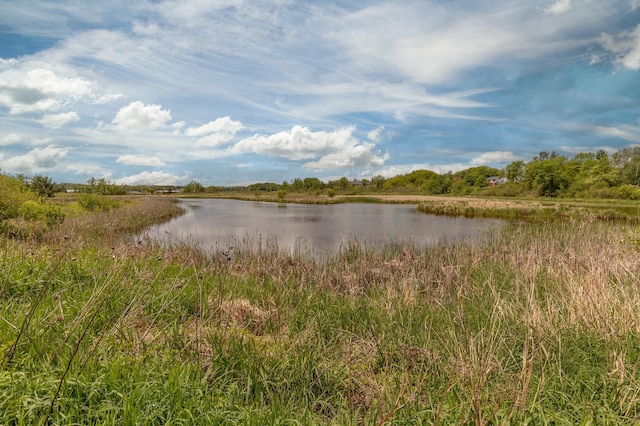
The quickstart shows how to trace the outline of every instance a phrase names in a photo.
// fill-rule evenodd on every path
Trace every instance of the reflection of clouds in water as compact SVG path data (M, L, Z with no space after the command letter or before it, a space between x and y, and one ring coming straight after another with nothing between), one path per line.
M270 203L212 199L183 201L187 213L165 224L153 227L147 231L152 237L162 240L164 235L170 235L172 239L203 247L219 248L229 246L252 247L259 250L279 250L294 254L309 253L324 255L355 242L362 248L377 248L390 244L410 244L417 247L422 247L448 241L479 238L485 232L498 228L503 221L488 219L455 218L429 215L417 212L414 205L372 204L306 205Z

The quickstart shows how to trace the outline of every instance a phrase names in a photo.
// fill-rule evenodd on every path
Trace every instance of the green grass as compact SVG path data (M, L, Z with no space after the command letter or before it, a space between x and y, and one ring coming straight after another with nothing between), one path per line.
M576 221L511 225L481 241L420 248L396 245L361 250L355 242L321 262L268 249L254 250L249 242L235 248L236 258L229 263L217 254L186 245L165 246L122 239L122 233L139 227L143 216L158 221L165 206L135 205L68 221L41 242L0 240L0 424L417 424L633 424L640 412L639 360L640 352L640 255L636 248L639 237L633 226L613 223ZM117 229L115 239L106 230Z

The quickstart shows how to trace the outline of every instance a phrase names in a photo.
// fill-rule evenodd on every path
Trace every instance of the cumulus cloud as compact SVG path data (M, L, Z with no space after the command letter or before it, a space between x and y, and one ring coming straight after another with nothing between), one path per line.
M471 163L476 166L489 164L494 163L506 163L516 161L517 157L512 152L508 151L492 151L490 152L486 152L477 157L472 159Z
M59 159L63 157L68 153L68 149L50 145L43 148L36 148L24 154L16 156L0 161L0 168L7 170L14 173L31 173L54 168L57 164Z
M242 140L232 147L231 151L236 153L251 152L297 161L312 160L305 162L304 166L314 170L322 170L360 166L381 166L389 157L388 153L383 154L374 150L375 144L371 143L363 143L353 136L354 126L346 127L332 132L322 131L313 131L306 127L294 126L291 130L270 135L257 135Z
M344 147L342 150L322 156L319 160L305 163L304 166L310 169L318 171L337 169L365 167L379 167L384 165L385 161L389 159L389 154L378 151L374 151L375 145L372 143L362 143Z
M11 64L15 66L0 74L0 104L9 108L11 114L19 114L37 111L54 110L58 108L63 104L70 101L81 99L91 94L91 82L77 77L64 78L57 75L50 69L40 68L33 69L23 74L24 69L15 69L17 62Z
M50 63L39 61L25 61L14 59L10 60L3 60L0 64L0 106L6 106L11 114L22 114L43 111L54 111L70 104L81 102L89 104L105 104L121 97L121 94L109 93L99 90L95 91L95 83L86 79L77 76L62 66L63 71L58 70L54 71ZM66 77L64 73L72 75Z
M616 37L609 34L603 33L600 40L601 45L614 56L614 63L624 66L626 68L633 70L640 70L640 24L632 31L625 32Z
M545 13L550 14L556 15L564 13L570 10L572 6L571 4L571 0L557 0L551 5L547 8L545 9Z
M163 166L166 164L157 157L153 156L138 155L134 155L127 154L118 157L116 162L127 165L148 166Z
M354 127L345 127L333 132L319 131L314 132L307 127L295 126L290 130L270 135L257 135L241 140L231 150L238 153L251 152L285 158L291 160L310 160L333 151L337 151L346 146L354 145L358 141L353 137Z
M153 130L163 126L167 121L171 120L170 111L162 109L161 105L145 105L139 101L135 101L124 107L119 110L112 122L115 126L117 130L125 132L128 131L134 131Z
M152 172L146 171L135 175L125 177L115 180L116 183L122 185L177 185L187 180L188 176L179 176L167 173L163 171L154 171Z
M69 113L53 114L45 114L39 122L43 125L50 128L54 129L58 129L63 127L68 123L72 122L76 122L80 120L79 115L75 112L67 112Z
M1 137L0 138L0 146L7 146L12 145L17 143L22 139L18 134L12 133L5 136Z
M224 144L231 140L235 135L236 133L244 128L241 122L232 120L229 116L225 116L198 127L191 127L186 129L185 134L188 136L193 136L200 137L196 143L196 147L216 147Z

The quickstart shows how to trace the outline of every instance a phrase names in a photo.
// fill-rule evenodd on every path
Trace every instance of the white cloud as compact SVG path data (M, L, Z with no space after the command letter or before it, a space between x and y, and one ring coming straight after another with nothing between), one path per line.
M348 16L339 22L339 26L331 35L336 41L344 44L352 59L352 66L362 69L387 70L421 84L438 84L452 81L464 71L490 63L495 58L526 50L527 46L535 45L536 32L527 27L527 23L517 20L517 12L510 8L499 8L499 11L474 15L464 11L455 13L433 2L412 2L401 8L396 3L388 2L370 6Z
M564 13L568 11L572 8L571 1L572 0L556 0L552 5L545 9L545 13L550 14L556 15Z
M136 155L127 154L118 157L116 161L118 163L129 165L146 166L163 166L166 164L157 157L153 156L152 157L143 155Z
M170 111L162 109L161 105L145 105L139 101L135 101L124 107L119 110L112 122L115 126L117 130L125 132L128 131L154 130L162 126L171 119Z
M232 120L229 116L225 116L198 127L191 127L186 129L185 134L188 136L200 136L196 144L196 147L216 147L224 144L231 140L237 132L244 128L241 122Z
M624 66L626 68L633 70L640 70L640 24L633 31L625 32L616 37L603 33L601 37L600 42L605 49L614 55L614 63Z
M494 163L506 163L514 161L518 159L513 152L507 151L492 151L490 152L486 152L475 158L471 160L471 163L476 166L489 164Z
M1 137L0 138L0 146L7 146L15 144L19 142L22 138L18 134L12 133L5 136Z
M390 154L372 150L376 146L372 143L362 143L344 147L338 152L331 153L321 157L319 160L305 163L304 166L310 169L318 171L344 168L377 167L383 166L386 160L390 158Z
M55 168L59 160L68 153L69 149L50 145L43 148L35 148L27 153L6 159L0 160L0 168L7 170L13 173L30 173Z
M441 174L460 171L469 168L469 164L457 163L453 163L451 164L418 164L396 165L385 167L376 171L374 175L380 175L386 178L390 178L401 175L407 174L417 170L429 170L439 174Z
M307 160L316 158L321 155L327 154L333 151L338 151L344 147L355 145L358 141L353 137L354 127L345 127L333 132L319 131L315 132L306 127L294 126L291 130L270 135L256 135L242 140L233 146L232 151L237 153L250 152L285 158L291 160Z
M315 132L306 127L295 126L288 132L281 132L267 136L263 135L257 135L242 140L232 147L231 151L236 153L251 152L297 161L304 160L314 160L304 163L305 167L315 170L325 170L335 168L381 166L389 157L388 153L383 154L374 150L375 145L371 143L361 143L353 134L355 127L345 127L333 132L319 131Z
M623 139L629 141L629 142L640 143L640 128L634 126L622 125L618 127L606 126L595 126L592 130L599 134L608 137L615 137Z
M48 69L44 69L40 68L29 71L26 78L23 82L24 87L37 90L44 94L70 97L77 98L91 94L91 82L78 78L63 78L59 77L52 71Z
M187 180L189 176L179 176L170 174L163 171L156 171L150 172L146 171L138 174L114 180L117 184L126 185L177 185Z
M227 133L235 133L243 128L242 122L232 120L229 116L225 116L217 119L201 126L188 128L185 132L186 135L191 136L201 136L212 133L224 132Z
M25 61L13 59L0 64L0 105L6 106L12 114L21 114L42 111L53 111L80 101L89 104L103 104L123 96L115 93L102 93L94 91L95 82L76 76L74 70L59 64L61 70L54 71L49 63L41 61Z
M65 125L70 122L77 122L80 118L76 112L67 112L69 113L53 114L45 114L39 122L43 125L50 128L55 129L61 128Z
M368 139L373 140L371 141L377 142L380 140L382 132L384 131L385 127L383 126L379 126L379 127L375 129L370 131L367 135Z

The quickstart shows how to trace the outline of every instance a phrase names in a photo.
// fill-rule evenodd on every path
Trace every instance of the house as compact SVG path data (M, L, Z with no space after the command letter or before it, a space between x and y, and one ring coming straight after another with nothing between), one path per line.
M507 179L503 177L495 176L491 176L487 178L487 185L490 186L495 186L506 183L507 181Z

